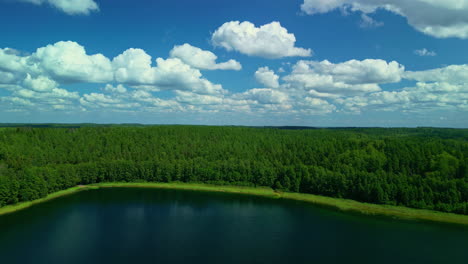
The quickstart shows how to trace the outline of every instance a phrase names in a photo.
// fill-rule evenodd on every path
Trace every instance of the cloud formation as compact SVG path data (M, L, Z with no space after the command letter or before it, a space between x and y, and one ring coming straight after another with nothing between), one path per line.
M229 51L236 51L251 56L257 56L271 59L275 59L287 57L310 57L313 52L309 49L295 47L296 38L293 33L288 33L287 29L281 26L280 22L273 22L257 27L252 23L247 21L243 22L235 21L225 23L217 29L212 35L211 42L216 47L222 47Z
M367 0L305 0L301 7L302 11L310 15L326 13L339 9L349 12L357 12L365 15L364 22L372 14L379 10L385 10L401 16L405 17L410 25L417 30L431 36L439 38L446 38L455 37L464 39L468 39L468 1L462 0Z
M415 112L426 112L436 110L447 110L464 111L468 110L466 106L468 102L468 90L466 85L459 85L448 83L425 83L419 82L413 87L409 87L394 91L383 91L370 94L366 96L357 96L348 98L338 99L335 102L343 106L344 111L359 112L371 110L376 111L392 111Z
M327 94L332 97L335 95L349 95L380 91L379 84L399 82L404 71L404 67L395 61L389 62L382 60L367 59L362 61L352 60L336 64L330 62L326 60L322 62L301 60L294 65L291 73L283 78L285 82L284 86L290 89L297 89L309 91L310 94L321 95L325 98Z
M88 15L92 12L96 12L99 11L99 7L97 3L93 0L19 0L19 1L32 3L38 5L47 4L62 11L63 12L69 15Z
M243 99L252 100L253 100L261 104L282 104L288 101L289 98L287 94L283 92L276 90L268 88L256 88L247 91L238 96L242 97Z
M468 84L468 63L463 65L450 65L445 67L427 70L421 71L408 71L404 74L406 79L415 80L421 82L443 82L459 84Z
M360 27L363 28L375 28L380 27L384 25L384 23L379 21L374 20L374 19L366 14L362 13L364 14L361 14L361 21L359 24Z
M147 85L152 86L158 89L167 90L190 90L205 94L209 94L222 92L222 85L214 84L202 77L201 72L197 69L193 68L178 58L170 58L166 59L160 58L156 58L156 67L152 67L152 61L151 56L141 49L134 49L132 48L125 51L113 59L112 64L115 74L115 80L118 82L133 85Z
M388 61L376 59L352 60L335 63L328 61L299 60L287 71L283 69L281 77L267 66L258 68L253 74L260 87L234 91L225 90L221 85L212 83L201 74L200 68L215 68L224 63L216 63L216 55L187 44L173 48L170 58L153 58L142 49L130 48L112 59L100 54L88 54L84 47L75 42L67 41L44 46L27 56L11 48L0 49L0 88L11 94L0 98L2 109L20 111L25 108L34 111L96 111L139 112L233 113L249 115L275 115L306 116L325 115L336 112L345 113L362 113L368 111L385 111L420 112L437 110L468 111L468 65L454 65L422 71L406 71L404 66L395 61ZM98 83L99 90L85 92L69 90L67 86L76 83ZM408 87L393 85L392 89L385 88L385 84L397 84L404 80L415 81ZM186 54L195 54L192 58Z
M414 53L419 56L435 56L437 55L436 52L425 49L427 48L422 48L424 49L415 50Z
M279 86L279 76L274 73L275 72L271 70L267 67L260 67L255 73L255 77L257 81L258 82L266 87L271 88L278 88Z
M173 58L177 58L181 60L185 63L195 68L205 70L235 70L237 71L243 69L240 63L232 59L226 62L220 63L216 63L217 57L214 53L200 49L200 48L192 46L186 43L179 46L175 46L170 52L170 56Z
M21 52L8 48L0 49L0 87L11 92L11 96L2 98L3 102L9 104L19 104L25 106L44 108L51 107L55 109L88 108L95 108L99 107L124 109L146 105L151 101L150 107L155 108L165 104L163 100L152 96L149 91L167 90L172 91L187 91L203 95L225 93L221 85L212 83L203 77L199 69L193 67L178 58L157 58L153 67L151 56L141 49L128 49L111 60L101 54L87 54L84 47L75 42L69 41L61 41L38 49L30 55L21 56ZM60 87L75 83L110 83L116 81L116 85L108 84L102 89L103 93L89 93L80 97L78 92L72 92ZM125 88L124 84L130 85L134 90L130 91Z
M90 55L86 54L85 48L77 43L70 41L62 41L51 45L37 49L37 51L28 59L30 64L35 64L49 75L56 79L66 82L108 82L113 79L113 75L111 61L101 54Z

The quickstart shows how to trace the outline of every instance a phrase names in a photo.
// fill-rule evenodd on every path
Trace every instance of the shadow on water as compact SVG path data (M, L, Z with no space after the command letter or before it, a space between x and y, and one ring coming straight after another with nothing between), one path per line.
M2 263L134 263L138 262L167 263L370 263L468 263L468 228L362 216L335 211L296 201L232 194L174 190L127 188L111 188L85 191L37 205L25 210L0 217L0 258Z

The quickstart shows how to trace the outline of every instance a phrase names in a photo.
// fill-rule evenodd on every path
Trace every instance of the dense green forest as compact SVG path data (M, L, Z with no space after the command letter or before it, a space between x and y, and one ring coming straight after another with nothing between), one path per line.
M291 129L231 127L177 126L125 126L45 127L35 128L24 126L0 128L0 206L39 198L53 192L77 185L101 182L134 181L168 182L175 181L258 186L269 186L278 190L308 193L353 199L359 201L430 209L463 214L468 214L468 129L403 128Z

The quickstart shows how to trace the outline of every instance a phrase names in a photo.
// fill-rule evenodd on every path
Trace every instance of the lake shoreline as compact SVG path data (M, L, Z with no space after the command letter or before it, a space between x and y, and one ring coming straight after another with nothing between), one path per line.
M423 209L417 209L399 206L384 205L365 203L347 199L335 198L310 194L283 192L276 191L267 187L250 187L193 183L152 183L148 182L128 183L116 183L101 183L86 185L81 185L50 194L43 198L32 201L25 202L0 208L0 216L6 214L15 212L30 207L34 205L74 193L93 189L106 188L148 188L171 189L228 193L259 196L276 199L284 199L300 201L340 211L354 213L371 216L382 216L388 218L437 223L463 225L468 225L468 216Z

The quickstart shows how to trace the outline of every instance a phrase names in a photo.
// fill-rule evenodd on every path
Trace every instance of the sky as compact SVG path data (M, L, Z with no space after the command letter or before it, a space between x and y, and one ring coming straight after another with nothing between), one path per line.
M424 126L468 128L468 0L197 0L111 0L0 0L0 119L0 123L113 123L291 126L345 127L352 126L408 127Z

